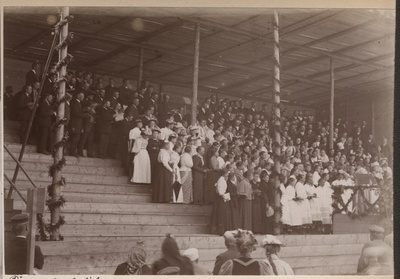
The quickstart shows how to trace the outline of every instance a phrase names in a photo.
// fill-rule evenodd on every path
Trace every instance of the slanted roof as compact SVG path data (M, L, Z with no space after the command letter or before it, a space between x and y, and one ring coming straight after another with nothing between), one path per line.
M135 7L118 8L100 7L71 7L70 13L76 17L69 28L76 36L68 51L75 57L74 66L94 72L132 79L137 76L138 68L139 49L144 48L144 78L153 83L186 87L190 98L192 82L194 39L194 24L199 21L201 27L199 89L234 96L266 101L272 98L273 60L272 9L139 8ZM330 65L329 58L333 56L335 71L335 93L337 97L364 94L393 94L394 66L394 41L395 11L290 9L280 10L281 84L282 99L298 104L319 105L329 101ZM29 60L36 59L46 60L51 43L51 27L58 19L59 8L13 8L5 7L4 38L4 57Z

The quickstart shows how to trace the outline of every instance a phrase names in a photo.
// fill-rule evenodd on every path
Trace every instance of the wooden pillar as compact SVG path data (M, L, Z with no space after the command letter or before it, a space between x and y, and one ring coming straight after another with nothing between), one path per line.
M334 144L333 141L334 121L334 70L333 59L334 58L330 57L330 129L329 134L330 132L329 139L329 145L330 149L332 149Z
M273 152L275 159L274 167L276 174L274 183L275 189L275 193L274 204L269 206L274 206L274 234L279 235L281 231L281 225L280 227L281 217L281 194L279 190L280 184L279 176L278 176L281 172L281 165L280 160L281 152L281 137L280 130L281 126L280 91L280 56L279 33L279 16L277 11L274 11L273 26L273 32L274 42L273 47L274 53L273 57L274 61L274 77L273 84L274 88L273 95L274 108L273 117L273 123L274 139Z
M371 96L371 133L373 136L375 140L375 96L373 93Z
M141 87L143 78L143 48L140 48L139 53L138 71L138 77L137 86L137 90L139 91Z
M26 267L27 269L26 271L28 275L33 275L34 268L35 242L36 223L37 207L37 200L38 198L37 193L37 189L31 189L28 189L27 196L27 212L29 215L28 231L27 242L28 243L27 248L27 260L26 258L27 263Z
M191 125L195 125L196 124L197 114L197 106L198 84L199 62L199 55L200 33L200 27L199 23L195 23L195 44L194 55L193 76L193 87L192 92L191 113Z
M52 201L59 201L61 194L61 183L59 183L62 178L61 170L55 170L52 182L54 184L52 194ZM51 224L53 225L57 224L60 220L60 206L55 206L51 211ZM58 101L64 98L65 94L65 90L66 84L65 80L60 80L59 85L58 93L56 98ZM64 119L65 111L65 103L63 102L59 104L56 113L57 113L56 117L57 121ZM54 155L54 164L56 164L63 159L63 145L59 146ZM56 130L55 139L55 143L61 142L64 136L64 125L62 125ZM60 42L67 38L68 34L68 22L64 26L63 24L60 34ZM50 239L56 241L60 240L60 236L59 229L57 228L50 232ZM59 52L59 61L60 61L67 57L67 44L65 44ZM63 7L61 16L61 20L64 20L69 14L69 7ZM59 77L63 77L66 73L66 65L63 65L59 70Z

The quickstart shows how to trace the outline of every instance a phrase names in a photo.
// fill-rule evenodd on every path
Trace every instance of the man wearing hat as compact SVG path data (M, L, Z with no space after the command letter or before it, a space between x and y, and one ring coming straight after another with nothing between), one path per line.
M193 268L194 275L211 275L211 272L210 272L204 267L200 265L199 266L198 260L199 262L199 252L197 248L189 248L183 252L183 256L187 257L191 261Z
M28 244L27 240L28 232L28 227L29 215L25 213L15 215L11 218L12 230L15 235L15 237L9 241L5 241L5 274L27 274L27 254ZM44 257L39 246L35 246L34 259L34 269L42 269L44 262Z
M235 231L226 231L223 236L225 241L225 246L227 247L227 251L226 251L222 253L217 256L212 274L214 275L218 275L221 267L226 261L236 259L240 257L240 254L237 248L235 235L237 234L237 230L233 230Z
M370 235L370 241L364 244L358 263L357 273L359 273L365 269L368 265L365 259L365 252L366 248L373 247L384 247L379 249L387 248L378 258L379 263L382 265L391 265L393 261L393 251L391 247L384 242L384 228L377 225L373 225L369 227Z

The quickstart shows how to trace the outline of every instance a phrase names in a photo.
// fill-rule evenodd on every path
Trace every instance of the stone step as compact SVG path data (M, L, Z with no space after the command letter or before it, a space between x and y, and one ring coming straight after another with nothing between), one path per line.
M66 174L77 174L100 175L121 176L125 176L125 170L121 167L102 167L101 165L95 166L84 166L76 164L69 164L67 163L64 167L62 171ZM26 160L22 162L23 168L27 171L31 172L32 171L40 171L47 170L51 163L31 162ZM6 158L6 155L3 162L5 170L14 170L16 166L15 161L10 158Z
M167 214L173 215L182 212L189 214L202 214L210 216L212 210L211 206L188 205L180 204L137 203L128 204L120 203L122 204L113 203L89 203L67 202L63 208L61 208L61 212L78 213L103 213L126 214L131 214L132 212L139 213L157 213L161 212ZM25 204L21 201L16 201L13 203L15 204L14 209L25 209Z
M165 236L158 237L154 236L143 236L141 237L136 237L126 240L87 241L71 241L67 240L62 242L58 242L54 245L48 242L38 242L46 255L89 255L101 250L105 253L128 253L131 245L139 241L143 241L149 251L158 251ZM337 255L350 254L359 254L363 246L362 242L355 244L322 245L300 246L283 246L280 252L280 257L303 257ZM194 246L204 253L211 250L214 254L223 253L226 249L223 239L216 243L212 238L223 238L218 236L196 237L175 237L179 247L184 250ZM262 258L264 254L263 248L259 247L254 253L254 257ZM262 238L262 236L257 236L257 238ZM203 254L203 259L206 259Z
M121 163L119 160L109 159L93 158L83 157L65 156L67 165L90 166L100 167L99 166L106 168L107 167L121 167ZM22 162L31 162L46 163L51 164L53 163L53 159L51 155L40 154L36 152L36 146L31 145L27 145L25 151ZM17 158L22 147L22 144L12 143L5 143L5 144L12 154ZM4 158L8 160L8 159L12 160L10 155L4 150Z
M150 193L103 193L99 192L91 193L77 192L63 191L62 194L67 201L68 202L78 202L82 203L84 202L93 203L151 203L152 198ZM26 199L27 197L27 190L19 190ZM17 195L13 198L17 201L20 201L21 199L19 195Z
M62 227L62 234L66 239L70 236L113 236L129 236L137 234L150 234L154 233L159 234L165 234L169 233L173 234L178 233L182 234L191 233L209 233L209 224L167 224L163 223L155 224L122 224L71 224L66 220L67 223Z
M69 192L92 193L113 193L117 194L134 193L151 193L152 189L152 185L127 184L129 183L121 184L96 184L76 183L72 183L67 180L67 185L63 188L62 192ZM23 180L17 179L16 185L19 190L25 190L33 187L31 183L27 180ZM47 182L34 181L37 187L42 188L46 187L51 183ZM10 186L8 181L4 181L4 187L8 190ZM25 175L21 173L19 177L23 177Z
M185 213L167 214L161 212L155 213L138 213L120 214L100 213L96 214L80 213L69 213L67 212L63 214L68 222L68 224L86 225L87 224L111 224L118 225L141 224L145 225L158 224L166 224L170 225L179 224L207 224L210 222L210 218L208 215L200 214L189 214Z
M112 184L110 185L119 184L125 184L129 182L128 176L120 176L100 175L78 174L67 173L63 173L63 176L66 178L67 182L77 183L98 184ZM30 177L34 182L46 182L51 183L52 179L48 174L48 170L38 171L27 171ZM14 170L5 169L3 172L11 178L14 174ZM24 174L18 175L18 181L28 180L27 179Z
M18 134L14 133L11 134L9 133L3 135L4 142L9 143L7 142L14 143L20 143L20 139Z
M334 246L326 247L325 252L321 254L318 253L312 254L310 247L310 254L304 254L298 251L291 251L291 247L283 247L281 251L281 258L290 264L296 275L304 274L308 275L310 270L311 274L319 275L346 274L350 274L355 273L359 254L362 246L357 245L356 249L351 249L353 245L346 245L347 250L335 255L329 255L330 249L335 249ZM43 251L46 256L46 263L52 266L59 266L66 269L74 267L75 269L82 270L87 267L90 270L95 270L101 267L108 268L107 274L113 274L116 266L124 261L131 245L136 242L126 243L125 247L126 252L105 252L100 249L108 248L103 246L97 246L97 251L103 251L101 254L75 255L53 255L47 254L47 247L41 245ZM199 249L200 263L211 271L214 265L215 259L217 255L226 250L227 249ZM150 265L156 260L161 257L160 246L157 247L149 242L144 242L148 250L147 261ZM252 253L252 257L261 260L265 259L264 249L260 248ZM182 250L192 247L198 247L196 242L192 245L184 247L180 246ZM335 273L331 273L335 270L341 270L341 272ZM352 250L355 251L346 255L345 253ZM340 267L346 266L345 271ZM324 251L320 247L319 251ZM327 272L324 268L327 268Z

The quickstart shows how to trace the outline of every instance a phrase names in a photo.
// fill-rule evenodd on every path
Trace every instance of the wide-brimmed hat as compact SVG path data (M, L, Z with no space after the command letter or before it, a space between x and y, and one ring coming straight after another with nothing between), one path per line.
M267 245L278 245L283 246L283 243L273 235L265 235L265 236L262 241L261 246L264 247Z

